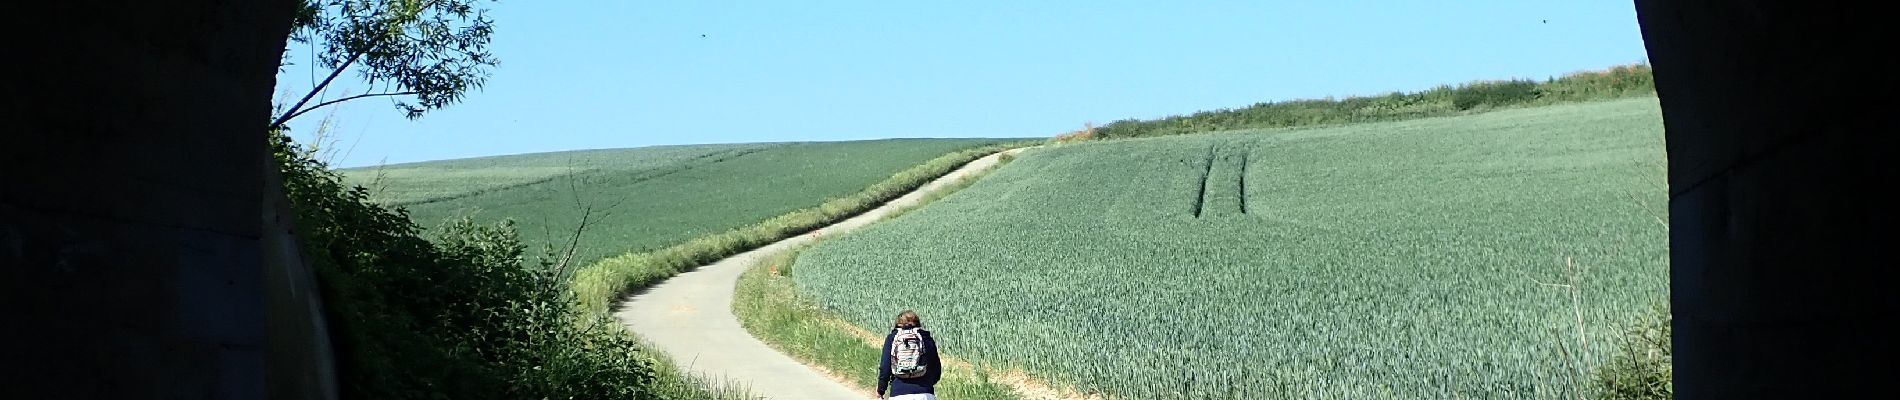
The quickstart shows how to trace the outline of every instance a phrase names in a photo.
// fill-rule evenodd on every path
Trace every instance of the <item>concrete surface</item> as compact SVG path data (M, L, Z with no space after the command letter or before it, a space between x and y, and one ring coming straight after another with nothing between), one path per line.
M296 1L181 0L177 1L76 0L9 3L0 18L8 74L0 75L0 304L6 304L8 316L0 335L0 398L149 398L250 399L266 397L264 267L260 241L267 160L265 132L276 75Z

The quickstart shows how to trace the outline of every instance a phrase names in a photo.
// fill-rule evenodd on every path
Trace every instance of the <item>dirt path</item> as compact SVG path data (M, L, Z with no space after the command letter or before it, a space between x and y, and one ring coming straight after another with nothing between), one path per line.
M808 234L798 236L729 257L672 278L622 302L616 318L691 372L728 379L749 386L753 393L769 399L869 399L872 394L858 391L809 368L749 335L731 312L732 296L739 275L759 259L820 237L848 231L870 224L889 212L915 203L925 194L939 189L951 182L995 164L1003 153L1015 154L1023 149L1014 149L981 158L875 209Z

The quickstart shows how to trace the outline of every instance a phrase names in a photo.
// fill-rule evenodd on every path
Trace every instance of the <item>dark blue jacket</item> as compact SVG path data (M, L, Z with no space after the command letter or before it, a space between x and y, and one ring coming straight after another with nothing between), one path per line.
M925 376L914 378L897 378L891 374L891 347L896 330L894 327L885 338L879 369L878 392L879 397L890 396L898 396L910 394L934 393L934 386L941 376L942 368L936 343L932 334L926 330L920 330L924 343L925 351L920 357L920 361L927 367ZM886 391L887 384L890 389Z

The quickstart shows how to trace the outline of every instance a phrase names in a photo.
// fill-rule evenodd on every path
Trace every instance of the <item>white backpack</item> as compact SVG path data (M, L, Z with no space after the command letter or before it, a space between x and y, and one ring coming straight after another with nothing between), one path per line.
M923 363L922 356L926 350L920 327L919 328L898 329L894 335L891 347L891 374L900 378L916 378L924 376L928 370Z

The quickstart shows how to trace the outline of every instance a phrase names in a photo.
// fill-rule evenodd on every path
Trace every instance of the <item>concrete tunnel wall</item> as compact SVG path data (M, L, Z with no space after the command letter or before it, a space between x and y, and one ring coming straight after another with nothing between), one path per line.
M0 339L4 398L264 398L263 215L267 215L262 132L292 1L193 0L150 2L122 1L22 2L0 15L10 73L0 83L0 264L0 292L10 309ZM1676 315L1676 385L1682 398L1840 397L1871 390L1893 394L1887 381L1899 375L1892 321L1899 310L1889 229L1894 226L1894 159L1899 66L1891 55L1896 24L1867 9L1788 1L1637 1L1637 11L1655 70L1666 123L1671 185L1672 302Z
M7 72L0 80L0 252L0 293L6 305L0 324L0 398L265 398L265 275L261 245L266 157L264 134L277 70L295 2L226 0L118 1L33 1L9 3L0 18Z
M1900 377L1893 320L1900 317L1900 283L1895 280L1900 258L1889 230L1896 228L1894 210L1900 203L1888 185L1896 183L1896 135L1900 135L1900 66L1894 54L1900 30L1891 17L1866 9L1818 2L1638 0L1637 11L1657 83L1665 123L1670 187L1671 302L1674 314L1674 360L1677 397L1687 399L1780 398L1863 398L1855 393L1885 393L1878 398L1900 398L1892 380Z

